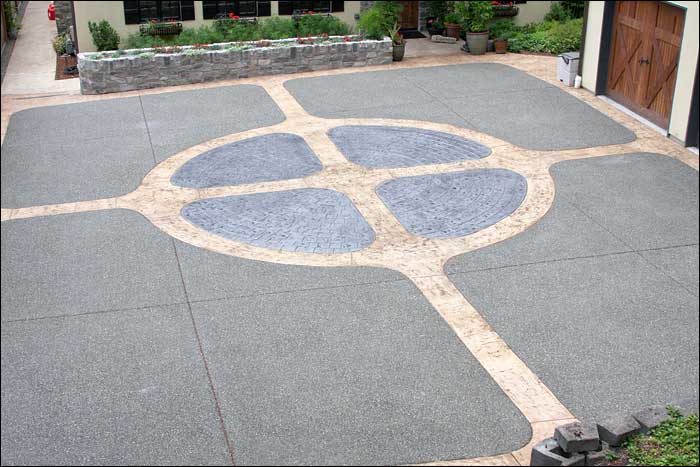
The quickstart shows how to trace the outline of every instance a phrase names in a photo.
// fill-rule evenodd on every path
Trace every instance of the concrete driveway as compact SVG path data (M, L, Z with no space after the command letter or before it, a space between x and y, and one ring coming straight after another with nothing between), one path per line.
M408 464L475 458L490 465L527 464L530 446L565 421L698 396L698 158L581 91L563 90L550 79L551 60L508 56L467 61L461 57L435 59L430 68L409 61L387 70L321 73L96 98L68 97L8 102L2 150L2 464Z

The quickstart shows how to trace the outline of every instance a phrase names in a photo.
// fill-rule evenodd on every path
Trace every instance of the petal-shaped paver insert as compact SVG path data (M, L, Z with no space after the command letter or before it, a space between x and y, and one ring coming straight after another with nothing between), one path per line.
M374 232L349 199L339 192L323 189L302 189L200 200L185 206L182 211L183 218L205 230L228 239L242 242L269 249L313 253L341 253L359 250L371 244L375 237Z
M173 184L190 188L206 188L300 178L321 170L322 166L319 160L304 140L296 135L279 133L255 137L224 145L203 153L184 164L170 179Z
M484 158L490 154L490 149L474 141L450 134L435 131L404 127L374 126L344 126L333 128L328 135L347 159L359 165L371 168L395 168L454 162Z
M512 214L524 200L527 192L527 180L515 172L503 169L483 169L479 170L402 178L388 181L377 187L377 193L406 229L413 234L429 238L451 238L464 236L478 231L496 223Z

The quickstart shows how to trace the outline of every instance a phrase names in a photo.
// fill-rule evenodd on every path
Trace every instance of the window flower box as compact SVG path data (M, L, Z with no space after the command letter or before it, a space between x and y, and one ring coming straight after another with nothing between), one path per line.
M139 30L141 35L160 36L178 35L183 31L183 25L179 22L154 22L142 24L140 25Z

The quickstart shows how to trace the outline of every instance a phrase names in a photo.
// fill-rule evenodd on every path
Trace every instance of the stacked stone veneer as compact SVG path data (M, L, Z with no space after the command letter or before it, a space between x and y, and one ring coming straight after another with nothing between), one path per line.
M72 13L72 1L54 1L55 13L55 18L57 30L57 34L69 34L73 22Z
M208 50L198 55L188 55L184 53L138 56L143 52L154 52L154 50L128 51L126 55L115 58L89 59L94 53L79 54L78 59L82 94L98 94L159 87L278 74L296 73L350 67L358 67L388 64L392 62L392 44L389 38L380 41L364 40L354 37L353 41L310 45L297 45L281 47L258 47L246 50L224 50L229 44L221 44L221 50ZM268 42L295 42L295 39ZM190 47L182 47L183 52Z

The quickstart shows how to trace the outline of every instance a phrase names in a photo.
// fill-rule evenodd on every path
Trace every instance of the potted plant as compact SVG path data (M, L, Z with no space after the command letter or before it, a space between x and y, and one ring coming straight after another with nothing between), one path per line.
M493 7L490 1L469 1L457 5L466 20L466 38L470 53L474 55L480 55L486 53L488 46L488 40L489 36L488 27L489 22L493 17Z
M443 35L444 31L444 26L440 20L440 19L435 17L431 17L426 19L426 26L430 36L437 35Z
M445 16L445 24L446 34L448 37L452 37L456 39L460 39L460 33L461 27L460 23L462 18L460 14L456 11L449 11Z
M392 40L393 50L393 61L400 61L404 58L405 50L405 40L403 36L399 31L400 27L399 27L398 23L394 23L393 27L389 29L389 35Z
M506 38L501 37L494 39L494 47L495 53L500 54L505 54L507 50L508 43L508 39Z

